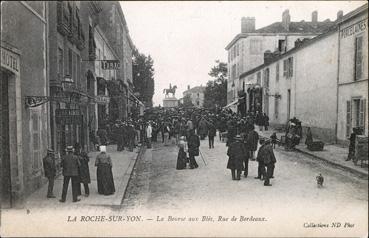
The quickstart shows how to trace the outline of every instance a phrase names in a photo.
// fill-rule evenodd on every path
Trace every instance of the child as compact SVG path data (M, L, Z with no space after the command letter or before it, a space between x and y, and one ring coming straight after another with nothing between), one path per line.
M177 170L181 170L186 168L187 160L187 152L186 154L185 150L187 146L187 142L185 141L183 135L180 139L178 144L179 150L177 158L177 163L176 168Z
M270 137L271 139L271 143L274 150L275 148L275 146L277 142L277 136L275 131Z

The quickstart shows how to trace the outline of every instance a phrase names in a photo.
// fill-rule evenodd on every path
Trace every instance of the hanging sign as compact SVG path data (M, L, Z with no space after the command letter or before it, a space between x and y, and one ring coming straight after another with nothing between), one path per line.
M116 70L120 68L120 61L118 60L102 60L101 62L101 66L103 70Z

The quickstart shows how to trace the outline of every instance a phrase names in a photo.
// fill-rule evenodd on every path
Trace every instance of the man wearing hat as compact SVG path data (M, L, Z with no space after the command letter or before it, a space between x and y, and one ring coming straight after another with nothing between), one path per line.
M246 149L243 142L242 143L242 138L240 135L236 135L233 142L229 145L228 149L227 154L229 157L227 165L227 168L231 170L232 180L240 180L240 176L244 168L243 166L244 158L246 155Z
M52 149L48 149L47 151L47 155L43 158L43 164L45 177L48 179L48 185L47 198L55 198L55 196L53 194L54 181L56 173L56 169L55 162L54 152Z
M78 189L80 185L79 182L79 170L80 162L78 156L74 155L73 153L74 151L73 146L67 146L66 150L67 154L62 158L61 165L63 169L63 175L64 177L62 193L62 198L58 201L63 202L65 202L69 183L70 179L72 183L72 192L73 202L77 202L81 200L77 198L78 194Z
M264 178L264 186L271 186L270 182L270 178L272 178L276 161L276 159L272 147L269 140L265 140L264 138L261 138L259 142L260 142L261 146L259 149L257 157L257 161L259 162L258 175L259 176L255 178L261 178L261 174Z

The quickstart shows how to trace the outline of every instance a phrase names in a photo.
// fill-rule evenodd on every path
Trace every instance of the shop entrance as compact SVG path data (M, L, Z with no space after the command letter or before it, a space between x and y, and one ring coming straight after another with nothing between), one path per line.
M1 176L2 180L1 189L1 208L10 208L12 204L11 203L12 199L11 194L11 181L10 164L9 131L9 112L8 89L8 84L11 74L8 72L1 70L0 89L0 138L1 146L0 144L1 167Z

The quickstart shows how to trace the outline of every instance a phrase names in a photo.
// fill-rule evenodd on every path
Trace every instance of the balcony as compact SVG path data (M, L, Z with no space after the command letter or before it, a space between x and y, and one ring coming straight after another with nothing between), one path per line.
M69 20L68 11L66 8L65 3L62 1L58 1L57 4L57 28L58 32L64 36L69 36L71 33L71 25Z

